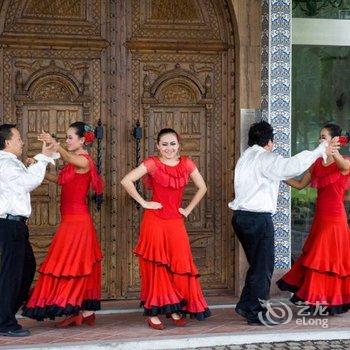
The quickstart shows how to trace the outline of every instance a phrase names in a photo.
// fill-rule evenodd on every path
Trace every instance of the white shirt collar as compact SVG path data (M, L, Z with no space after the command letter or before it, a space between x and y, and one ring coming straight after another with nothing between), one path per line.
M0 156L5 156L3 157L18 159L16 155L10 152L4 151L5 150L0 150Z

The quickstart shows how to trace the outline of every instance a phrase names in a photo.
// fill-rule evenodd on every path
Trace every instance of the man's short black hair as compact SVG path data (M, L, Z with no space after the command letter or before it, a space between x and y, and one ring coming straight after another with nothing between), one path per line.
M13 135L11 129L16 128L16 125L14 124L3 124L1 125L0 126L0 150L3 150L6 146L5 142L6 140L10 140Z
M270 140L273 142L273 129L271 125L265 121L262 121L255 123L250 127L248 135L248 146L252 146L256 144L262 147L266 146Z

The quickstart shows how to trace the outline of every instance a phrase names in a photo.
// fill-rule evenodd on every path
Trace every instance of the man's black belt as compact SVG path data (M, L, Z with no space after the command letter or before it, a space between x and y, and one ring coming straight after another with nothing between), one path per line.
M5 219L10 220L22 222L26 223L28 219L27 217L19 215L16 215L6 214Z

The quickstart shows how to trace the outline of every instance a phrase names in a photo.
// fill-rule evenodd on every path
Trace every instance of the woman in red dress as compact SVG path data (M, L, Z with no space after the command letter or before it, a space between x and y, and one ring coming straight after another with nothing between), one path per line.
M332 155L327 157L326 164L321 157L315 162L308 172L299 180L291 179L286 182L299 190L310 184L317 189L317 198L315 214L311 230L305 243L301 257L295 263L290 270L276 283L281 290L286 290L294 293L291 301L296 302L306 302L313 311L317 311L320 306L331 315L346 312L350 307L350 261L349 257L350 245L350 235L345 208L343 203L345 192L349 185L349 178L350 162L336 150ZM341 135L341 128L334 124L326 124L320 132L320 139L329 141L333 138Z
M40 274L33 291L23 310L23 315L38 320L51 319L62 316L68 317L60 323L61 326L86 324L93 325L95 318L94 311L100 309L101 287L101 265L102 255L91 215L88 207L87 196L91 185L97 195L101 195L103 190L103 184L92 159L85 149L86 145L92 143L94 136L93 129L82 121L71 124L67 132L67 151L58 144L56 140L46 133L41 134L39 139L44 140L49 144L54 143L61 157L67 163L57 176L47 174L46 179L56 182L62 187L61 192L61 222L55 234L46 257L39 269Z
M178 155L179 147L179 139L177 133L172 129L162 129L159 133L157 139L157 147L159 151L159 156L153 156L148 158L138 167L126 175L121 182L129 194L145 209L141 223L139 240L134 250L139 259L139 263L141 279L141 292L140 297L144 310L144 315L149 316L148 323L151 328L160 329L166 328L157 315L165 314L173 319L176 326L185 326L185 314L189 314L193 318L201 320L211 315L201 290L198 271L193 261L188 235L185 227L184 220L199 202L206 192L206 186L203 179L194 163L187 157ZM187 207L182 209L181 205L184 189L190 177L198 189ZM147 201L142 198L134 186L134 182L146 175L146 184L152 191L152 201Z

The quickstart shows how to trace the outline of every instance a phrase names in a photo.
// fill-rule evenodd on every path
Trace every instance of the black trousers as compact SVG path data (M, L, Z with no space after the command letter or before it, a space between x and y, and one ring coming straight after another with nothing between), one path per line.
M246 276L244 287L241 294L240 299L236 307L243 310L247 313L247 318L253 320L257 319L259 312L266 310L259 300L268 300L272 276L274 268L274 229L272 219L270 213L259 213L244 211L234 211L234 215L232 219L232 224L235 232L244 250L249 266Z
M36 263L32 248L28 239L29 235L28 227L25 223L6 219L0 219L0 331L16 330L22 327L16 321L15 314L27 299L31 284L33 280L36 268Z

